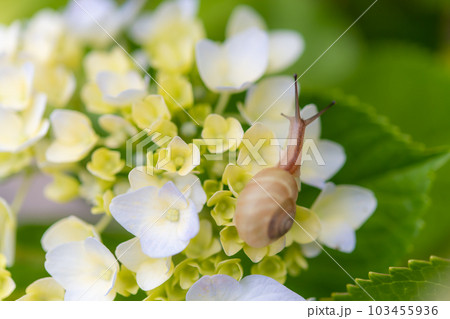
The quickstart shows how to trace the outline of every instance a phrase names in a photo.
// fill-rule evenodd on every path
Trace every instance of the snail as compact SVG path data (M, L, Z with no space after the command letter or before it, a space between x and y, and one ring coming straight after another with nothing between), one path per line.
M250 246L257 248L265 247L278 239L288 232L293 224L296 212L296 202L298 197L299 189L296 179L300 177L301 153L306 127L319 117L336 103L334 102L313 116L307 119L303 119L300 114L299 97L297 83L297 75L294 75L295 83L295 115L291 117L281 114L290 121L289 134L288 138L297 141L292 145L288 145L285 160L279 162L277 166L263 169L253 176L240 193L236 203L236 209L234 217L234 223L241 239Z

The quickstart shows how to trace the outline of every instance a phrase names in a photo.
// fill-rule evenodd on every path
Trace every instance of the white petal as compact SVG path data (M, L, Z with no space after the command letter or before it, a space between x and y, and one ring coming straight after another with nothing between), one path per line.
M158 190L155 186L147 186L118 196L113 199L110 205L110 210L112 215L121 226L134 235L138 237L145 232L148 227L153 224L158 217L158 210L153 205L156 200L157 202Z
M251 28L228 39L222 46L209 40L202 40L197 43L196 52L196 59L199 72L202 79L207 87L211 90L216 92L220 91L237 92L244 90L263 75L267 67L268 61L268 36L265 32L255 28Z
M356 239L355 232L349 224L342 222L343 223L329 222L322 222L322 231L318 239L319 241L329 247L346 253L350 253L354 250L356 243Z
M196 208L196 212L200 212L203 208L204 204L206 203L207 197L199 179L195 175L191 174L185 175L186 176L181 176L177 174L173 174L173 180L178 189L182 192L186 199L190 199L194 204Z
M18 114L11 110L5 109L0 108L0 152L13 152L17 150L23 140L23 131L24 125L22 119Z
M325 140L320 140L315 142L321 158L323 162L313 156L315 155L309 152L310 157L311 156L310 160L306 160L304 155L302 159L301 174L301 181L306 184L320 188L324 187L326 182L334 176L342 167L345 163L346 159L345 151L341 145L331 141Z
M267 73L275 73L283 70L295 63L302 53L303 53L305 44L303 39L299 33L295 31L285 30L281 30L277 31L273 31L269 33L269 61L267 69Z
M128 0L117 10L115 10L114 14L107 16L106 19L105 24L109 26L111 30L116 33L118 32L123 28L131 23L137 15L142 7L146 1L144 0Z
M0 45L0 56L4 56L8 57L12 55L16 52L19 42L20 38L21 24L19 21L14 21L10 26L6 26L0 25L0 38L2 38Z
M34 144L46 135L48 131L50 126L50 122L46 119L42 121L40 126L37 132L33 135L28 137L26 141L19 146L16 150L16 152L19 152L24 150Z
M186 301L229 301L238 300L241 293L240 285L238 281L231 277L226 275L216 275L212 276L204 276L191 286L189 290L186 295Z
M160 222L156 225L149 228L140 238L142 248L145 254L153 258L161 258L174 255L184 250L187 246L191 238L195 237L199 230L199 219L194 207L190 207L187 209L179 211L180 216L178 222L172 222L167 220L163 217L159 219Z
M119 74L107 71L102 71L97 76L97 83L99 88L102 93L104 101L113 105L120 106L129 105L142 98L146 95L146 81L136 72L132 71L125 74Z
M199 4L199 0L176 0L177 5L180 9L181 13L183 14L185 18L192 18L196 16L198 11Z
M189 207L181 211L180 212L180 218L178 224L177 234L180 239L189 241L192 238L196 236L199 231L200 224L196 208L192 201L189 201Z
M46 152L46 159L51 162L60 163L74 162L79 160L86 156L87 154L95 144L97 140L95 133L92 128L89 118L85 115L79 112L71 110L54 110L50 116L53 132L56 140L50 145Z
M96 239L92 238L88 238L83 242L72 242L61 245L52 250L46 254L45 268L54 279L62 286L66 289L65 300L102 300L109 299L115 281L119 266L114 257L108 249Z
M156 176L145 173L146 167L136 167L131 170L128 177L130 183L131 189L135 190L147 186L151 186L160 187L170 180L173 181L178 190L183 193L184 197L193 201L196 207L196 211L200 212L206 202L206 194L198 177L192 174L181 176L175 173L164 173L160 176Z
M92 225L88 224L75 216L70 216L60 220L51 226L44 234L41 240L42 247L46 252L53 249L58 246L69 242L78 241L83 241L89 237L93 237L99 240L101 240L95 229Z
M111 38L100 28L96 24L97 21L110 35L114 36L122 29L133 20L141 7L145 2L141 0L130 0L118 8L114 1L110 0L78 0L77 3L73 2L70 3L64 13L64 17L71 32L92 45L97 46L103 46L111 41ZM85 14L89 11L89 15Z
M243 89L247 87L252 83L259 79L265 72L268 64L269 48L269 42L267 33L255 28L251 28L229 39L225 43L225 47L229 64L229 72L228 79L233 87Z
M7 65L0 67L0 108L3 108L18 111L24 110L29 104L32 92L33 92L34 67L32 63L28 62L21 67L15 67Z
M290 115L294 114L295 99L294 92L293 79L288 76L276 76L263 79L258 84L251 87L248 91L246 97L244 110L246 115L250 120L252 125L257 120L263 123L271 129L275 133L278 138L283 139L288 137L289 127L289 121L280 114Z
M129 240L118 245L116 249L115 253L120 262L126 267L133 272L137 272L141 264L143 264L149 257L142 252L141 246L138 238L136 237Z
M210 40L204 39L198 42L196 46L196 58L198 70L203 81L208 88L212 91L217 91L218 87L222 86L225 78L228 66L228 62L224 51L220 45Z
M146 173L146 169L145 165L140 167L136 167L131 170L128 176L129 182L130 182L130 186L132 190L136 190L146 186L152 186L159 187L161 186L160 179L158 176L151 175Z
M313 243L303 244L301 246L303 255L308 258L313 258L319 255L321 252L322 251L318 244L315 242L311 242Z
M239 282L227 275L215 275L213 276L204 276L193 285L189 290L186 296L186 301L302 301L305 299L295 293L273 279L262 275L252 275L245 277Z
M377 201L372 191L365 188L353 185L340 185L336 186L331 183L327 183L325 187L311 208L318 215L322 222L339 224L344 223L348 224L354 230L358 229L372 214L375 210L377 205Z
M251 275L243 278L240 282L242 289L242 294L239 298L239 300L246 301L304 301L305 299L299 295L289 289L272 278L260 275Z
M141 265L140 269L137 273L136 278L138 284L140 288L146 291L151 290L159 286L169 279L172 275L170 258L161 258L157 259L154 259Z
M36 95L34 99L33 104L30 109L25 112L25 133L27 136L31 136L37 132L41 124L43 115L46 107L47 99L45 94L40 93Z
M266 25L263 19L256 10L249 6L245 5L238 5L233 11L228 21L226 29L226 35L228 39L233 36L250 28L255 27L265 31Z
M157 259L151 258L143 253L138 237L130 240L119 245L116 250L116 254L121 262L129 269L137 273L136 279L140 288L146 291L156 288L169 279L172 273L172 266L170 258L163 258Z

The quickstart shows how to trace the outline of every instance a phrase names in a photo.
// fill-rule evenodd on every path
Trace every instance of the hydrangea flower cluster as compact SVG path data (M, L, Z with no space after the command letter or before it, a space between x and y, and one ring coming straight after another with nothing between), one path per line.
M119 7L111 0L77 0L62 11L42 10L28 21L0 27L0 178L6 178L22 171L32 175L37 170L53 177L53 182L45 187L44 194L50 200L63 203L81 197L91 204L91 213L103 216L95 226L74 216L68 216L53 224L43 235L41 243L46 255L45 268L51 277L39 279L30 285L21 300L113 300L117 294L127 297L143 289L149 300L305 300L297 294L283 286L287 276L297 276L307 265L307 259L319 255L321 244L348 253L354 250L356 243L355 231L369 218L376 208L376 200L372 192L359 186L335 185L329 181L345 163L345 151L339 144L322 138L319 119L307 128L304 154L320 155L302 163L300 182L318 188L321 193L310 208L297 206L296 222L287 234L267 247L253 248L240 238L233 221L237 198L249 180L260 170L278 164L288 133L289 120L282 116L294 114L294 94L291 76L278 75L302 55L305 45L300 33L288 30L269 31L262 17L249 6L238 6L229 19L223 44L208 40L202 23L197 16L197 0L174 0L164 2L152 12L142 12L143 0L130 0ZM0 197L0 299L6 298L14 289L14 282L6 268L14 263L14 242L19 205L10 205ZM132 235L112 252L102 242L102 232L114 220ZM317 107L311 104L302 109L302 116L308 117L317 113ZM232 106L229 96L245 91L245 99ZM250 259L253 265L247 270L242 265L243 259Z

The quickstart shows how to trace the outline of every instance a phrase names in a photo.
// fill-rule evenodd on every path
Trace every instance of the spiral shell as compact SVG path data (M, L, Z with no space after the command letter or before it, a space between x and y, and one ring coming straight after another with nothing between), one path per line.
M296 210L296 202L298 195L298 187L294 177L288 172L282 168L274 167L265 169L256 174L248 183L238 197L234 219L234 223L241 239L251 246L257 248L265 247L287 233L292 226Z

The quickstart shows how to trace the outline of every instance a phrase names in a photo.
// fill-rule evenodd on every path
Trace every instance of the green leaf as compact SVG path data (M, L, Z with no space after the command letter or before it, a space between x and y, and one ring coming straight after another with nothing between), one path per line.
M450 115L450 68L446 67L436 54L416 45L389 42L373 45L361 61L359 70L345 86L346 90L360 97L364 97L364 101L376 106L377 111L388 116L392 122L399 126L402 131L410 134L412 138L429 146L450 145L450 130L448 130L448 119ZM448 190L450 186L450 165L446 165L437 176L430 193L431 205L429 210L425 217L425 226L420 235L414 243L414 250L408 257L413 258L427 258L431 254L443 256L450 256L448 224L450 224L450 214L448 214Z
M313 102L320 106L326 105L332 100L337 100L337 106L323 117L323 137L336 141L344 146L347 156L346 164L333 180L336 184L354 184L369 188L374 192L378 202L377 210L373 215L357 232L357 247L351 255L328 249L331 255L352 277L363 277L369 269L381 272L391 265L397 265L411 248L413 239L417 236L422 225L423 214L429 203L428 193L434 172L448 160L450 156L448 149L439 149L427 150L421 145L414 143L406 136L402 134L383 117L376 114L374 109L360 102L356 98L348 97L336 92L324 98L304 92L302 97L303 103ZM353 281L326 253L309 261L309 269L297 278L289 278L286 285L306 297L312 296L323 297L328 295L333 291L341 291L346 284ZM300 198L308 198L310 193L301 191Z
M357 285L347 285L347 293L332 293L332 299L339 301L351 301L372 300L367 294L377 301L399 301L450 300L450 260L432 256L430 262L418 260L410 260L407 267L389 267L389 274L384 274L372 272L369 273L369 280L356 279Z

